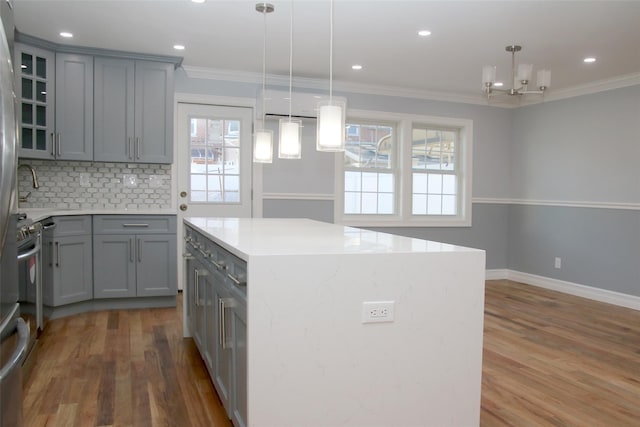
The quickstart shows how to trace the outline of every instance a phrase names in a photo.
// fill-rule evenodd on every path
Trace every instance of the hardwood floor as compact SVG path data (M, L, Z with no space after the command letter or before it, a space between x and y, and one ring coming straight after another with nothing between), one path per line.
M49 322L41 338L37 361L24 393L25 426L67 426L71 427L106 426L202 426L227 427L231 425L210 382L204 365L192 340L182 338L182 304L179 296L178 308L105 311L81 314Z
M640 425L640 312L503 280L488 282L486 287L481 425L486 426L601 426L614 427Z
M640 426L640 312L600 303L504 280L487 282L486 291L481 426ZM51 321L41 340L40 357L25 390L25 426L230 426L192 340L182 338L181 301L178 309L129 310L89 313Z

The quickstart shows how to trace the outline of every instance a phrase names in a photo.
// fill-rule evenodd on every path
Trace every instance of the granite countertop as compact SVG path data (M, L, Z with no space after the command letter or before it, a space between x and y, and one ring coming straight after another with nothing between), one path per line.
M479 250L449 244L418 239L304 219L217 218L209 217L191 217L183 219L185 223L193 226L207 236L244 260L251 256L372 253L426 253L449 252L466 252Z
M54 216L83 215L174 215L177 213L172 209L111 209L71 209L49 208L19 208L18 212L27 214L27 217L35 221L39 221Z

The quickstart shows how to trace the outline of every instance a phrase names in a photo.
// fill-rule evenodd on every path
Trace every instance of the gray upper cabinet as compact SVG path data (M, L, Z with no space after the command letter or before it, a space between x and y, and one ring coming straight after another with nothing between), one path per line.
M19 101L18 115L20 148L18 156L29 158L71 160L93 160L93 56L57 53L18 43L15 50L16 64L16 84Z
M55 56L53 52L19 43L16 43L14 52L15 56L15 84L17 99L17 106L16 113L19 130L19 157L54 159L53 139L55 135L54 109L55 89Z
M173 81L174 65L155 61L131 60L95 57L95 129L94 160L100 161L151 163L173 163Z
M56 84L55 117L56 129L54 145L55 158L69 160L82 160L89 161L93 160L93 99L94 93L93 82L93 57L85 55L65 54L56 54Z

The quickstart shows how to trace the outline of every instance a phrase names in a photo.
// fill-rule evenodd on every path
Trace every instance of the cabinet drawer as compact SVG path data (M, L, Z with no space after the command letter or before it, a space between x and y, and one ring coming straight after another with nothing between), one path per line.
M49 236L58 237L74 236L92 234L91 215L82 215L80 216L60 216L52 217L43 221L43 226L55 225L56 226L45 231L45 235Z
M176 217L171 215L131 215L127 216L115 215L95 215L93 218L94 234L150 234L161 233L176 234Z

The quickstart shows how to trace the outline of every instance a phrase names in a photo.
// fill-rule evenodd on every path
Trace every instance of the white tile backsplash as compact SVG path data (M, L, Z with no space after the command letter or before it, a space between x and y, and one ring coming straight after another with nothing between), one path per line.
M20 159L20 164L29 164L36 170L40 187L38 190L32 188L31 174L24 167L18 171L18 189L21 196L31 192L26 202L20 202L19 206L26 208L89 209L165 209L171 207L171 165L79 162ZM135 176L135 186L125 186L124 177Z

